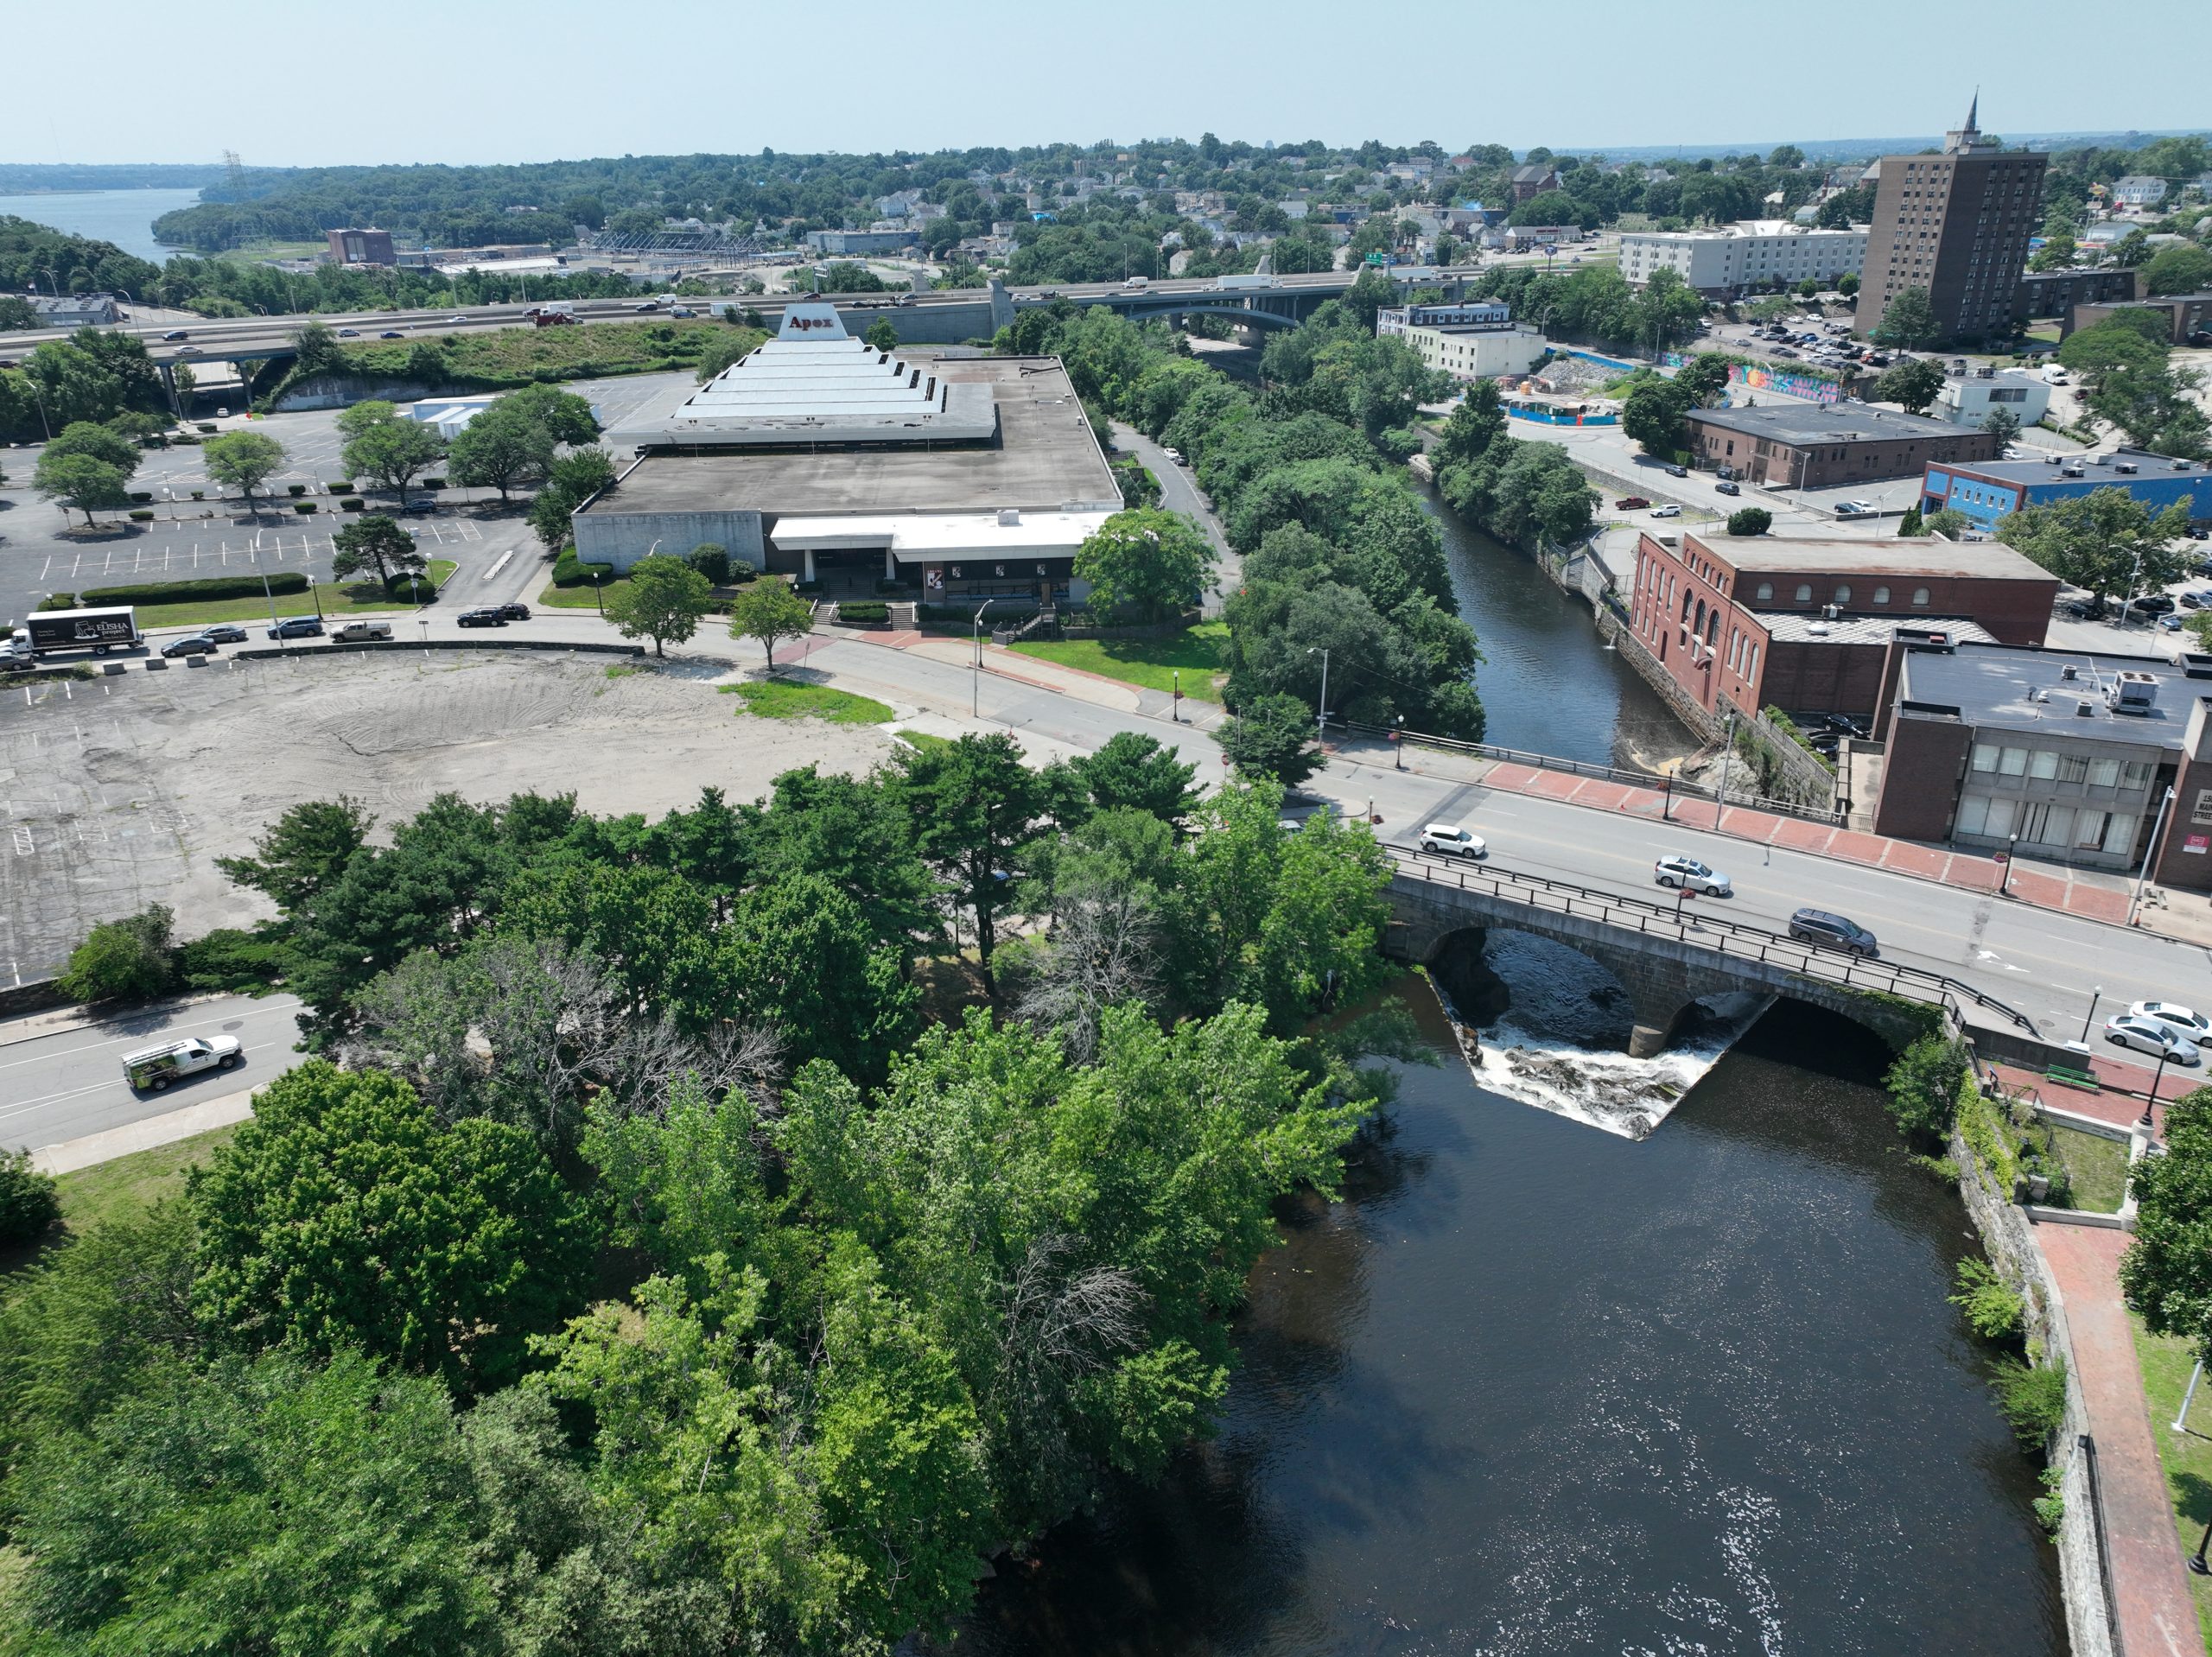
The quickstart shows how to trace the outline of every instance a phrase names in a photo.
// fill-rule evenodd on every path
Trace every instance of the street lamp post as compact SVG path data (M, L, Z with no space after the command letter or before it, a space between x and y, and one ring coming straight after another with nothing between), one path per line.
M971 632L971 718L979 718L980 670L981 663L980 637L980 622L992 600L987 597L977 609L972 620Z
M1391 739L1395 752L1395 770L1403 771L1404 716L1401 714L1394 717Z
M306 578L310 594L315 604L316 617L319 622L324 619L320 606L320 590L313 574L308 574Z
M2013 860L2017 854L2018 834L2009 835L2004 866L2000 873L2000 883L1998 894L2001 898L2009 895L2009 879Z
M2081 1040L2086 1043L2102 992L2101 984L2093 987L2092 1000L2082 1027Z
M2152 1087L2142 1115L2136 1123L2136 1127L2148 1134L2154 1127L2154 1113L2164 1071L2171 1055L2172 1049L2170 1044L2161 1051Z
M595 570L593 575L593 581L596 610L603 619L603 572Z
M2126 922L2129 926L2135 925L2145 885L2159 858L2162 834L2165 828L2175 797L2175 789L2170 785L2165 790L2146 849L2143 867L2131 897Z
M2212 1523L2208 1523L2203 1537L2200 1540L2199 1547L2187 1562L2189 1571L2198 1576L2212 1575L2212 1564L2208 1564L2207 1551L2209 1546L2212 1546Z
M1309 647L1308 655L1320 655L1322 664L1319 700L1317 714L1317 742L1325 742L1326 708L1330 649L1324 647Z
M1172 722L1180 723L1179 706L1182 696L1179 686L1179 669L1172 670L1173 683L1171 713Z

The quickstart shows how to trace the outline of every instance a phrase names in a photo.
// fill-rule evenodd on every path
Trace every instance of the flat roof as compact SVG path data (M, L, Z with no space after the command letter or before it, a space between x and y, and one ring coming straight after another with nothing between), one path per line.
M2055 465L2045 460L1999 460L1973 462L1930 462L1947 470L2008 484L2069 483L2102 484L2123 487L2138 481L2182 475L2212 477L2212 467L2200 461L2175 462L2171 458L2139 450L2122 448L2103 458L2107 463L2100 466L2086 454L2065 456L2066 466ZM2135 473L2118 473L2113 462L2130 463L2139 468ZM2081 463L2082 477L2074 477L2070 467L2076 460Z
M958 444L859 444L767 450L646 452L611 490L583 510L601 515L741 510L776 515L970 512L1010 508L1119 511L1121 495L1062 365L1056 358L980 357L938 360L933 366L941 386L966 387L991 401L996 435L986 441Z
M1776 643L1812 643L1887 645L1900 629L1942 631L1956 642L1994 643L1993 636L1970 618L1917 616L1906 622L1896 616L1847 613L1829 620L1818 611L1751 609L1751 613Z
M778 520L772 539L782 550L885 549L900 561L937 562L950 558L1070 556L1113 515L1107 510L1041 512L1009 510L1001 512L824 516L786 516Z
M2171 661L2158 657L1969 643L1954 651L1909 651L1900 665L1899 695L1906 701L1957 708L1961 722L1977 728L2119 742L2173 749L2183 746L2189 717L2197 701L2212 691L2212 680L2190 679ZM2105 691L2122 672L2150 674L2157 679L2155 698L2146 714L2115 714L2107 705ZM2083 702L2090 705L2087 714L2077 711ZM2070 666L2075 677L2063 676Z
M1819 403L1798 402L1761 404L1744 409L1693 409L1684 416L1690 422L1792 444L1904 440L1970 435L1968 429L1944 421L1853 403Z
M1711 556L1732 565L1740 573L1841 573L1899 577L1938 576L2038 581L2057 585L2057 578L2012 548L1994 541L1958 543L1935 535L1911 538L1761 537L1751 543L1694 536Z

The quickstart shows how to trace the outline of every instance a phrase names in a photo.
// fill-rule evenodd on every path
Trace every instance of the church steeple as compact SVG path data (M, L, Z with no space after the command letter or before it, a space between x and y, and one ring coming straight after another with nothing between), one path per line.
M1975 91L1963 126L1945 135L1943 151L1947 154L1971 154L1984 150L1993 150L2001 146L1982 136L1978 129L1979 87Z
M1978 101L1979 91L1976 87L1962 130L1967 136L1978 135Z

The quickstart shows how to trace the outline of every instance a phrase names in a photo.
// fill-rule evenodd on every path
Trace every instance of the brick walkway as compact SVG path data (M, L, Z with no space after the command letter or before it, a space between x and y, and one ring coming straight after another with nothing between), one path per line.
M2147 1090L2156 1072L2100 1056L2086 1062L2106 1090L2095 1093L2046 1078L2041 1072L2000 1062L1985 1066L1996 1073L2008 1092L2032 1090L2047 1106L2127 1127L2139 1121ZM2152 1138L2164 1139L2164 1103L2184 1096L2205 1083L2197 1073L2169 1068L2158 1086L2158 1103L2153 1107Z
M2075 1226L2043 1225L2035 1233L2059 1287L2071 1336L2074 1367L2096 1448L2116 1611L2127 1657L2202 1657L2203 1648L2177 1533L2149 1420L2132 1333L2117 1285L2117 1262L2131 1240L2124 1231Z

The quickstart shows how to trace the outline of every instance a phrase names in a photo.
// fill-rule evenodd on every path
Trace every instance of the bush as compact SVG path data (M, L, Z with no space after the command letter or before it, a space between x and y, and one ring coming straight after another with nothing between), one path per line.
M209 422L197 422L196 429L198 432L207 435L214 435L219 429L215 424Z
M302 483L293 483L287 486L287 492L291 497L297 498L306 495L308 486Z
M38 612L65 611L79 607L78 595L73 593L56 591L40 601L34 608Z
M2066 1401L2067 1365L2062 1357L2045 1366L2015 1358L2003 1357L1993 1363L1990 1384L1996 1394L1998 1404L2024 1449L2042 1450L2063 1420Z
M447 486L447 479L442 477L424 478L421 486L427 490L434 491L442 489Z
M332 492L343 495L352 493L355 488L354 481L348 479L333 482L329 486Z
M577 556L571 547L564 549L555 563L551 578L554 586L564 588L592 585L595 580L602 580L615 574L612 564L583 562Z
M151 504L155 498L151 492L134 491L129 493L129 499L135 504L143 505Z
M712 585L728 585L730 573L730 558L726 548L715 543L701 543L691 550L685 561L690 568L705 576Z
M154 511L148 510L141 509L130 511L127 516L132 522L150 522L155 517Z
M65 968L56 980L56 987L70 1000L88 1002L120 999L146 999L168 989L174 972L169 951L172 911L157 904L134 916L95 926L85 943L73 950Z
M162 582L140 582L86 591L81 599L86 606L168 603L262 596L264 591L263 576L244 575ZM273 594L291 594L307 591L308 579L302 572L289 571L267 575L267 592Z
M837 605L837 619L841 624L866 625L887 623L889 619L888 606L881 600L843 600Z
M1958 1096L1967 1074L1967 1053L1962 1043L1931 1034L1914 1041L1893 1064L1885 1076L1889 1111L1901 1134L1910 1142L1916 1140L1948 1144L1958 1108Z
M1732 536L1754 536L1766 533L1771 524L1771 513L1766 509L1753 506L1742 508L1732 512L1726 522L1726 532Z
M295 513L304 515L311 515L316 513L318 510L316 503L310 501L302 501L295 504Z
M359 497L350 496L340 500L340 505L341 511L346 512L359 512L365 510L365 500Z
M2024 1304L2021 1297L2005 1284L1987 1261L1974 1256L1961 1260L1954 1275L1958 1292L1949 1297L1950 1303L1961 1309L1970 1328L1983 1340L2003 1343L2017 1339L2022 1332Z
M194 501L202 501L205 498L204 491L196 489L190 492L190 498Z
M283 941L235 929L219 929L183 945L178 952L178 973L184 988L202 992L243 992L281 981L290 966L290 949Z
M54 1179L34 1168L28 1150L0 1153L0 1247L12 1247L35 1240L52 1228L60 1217L60 1205Z

